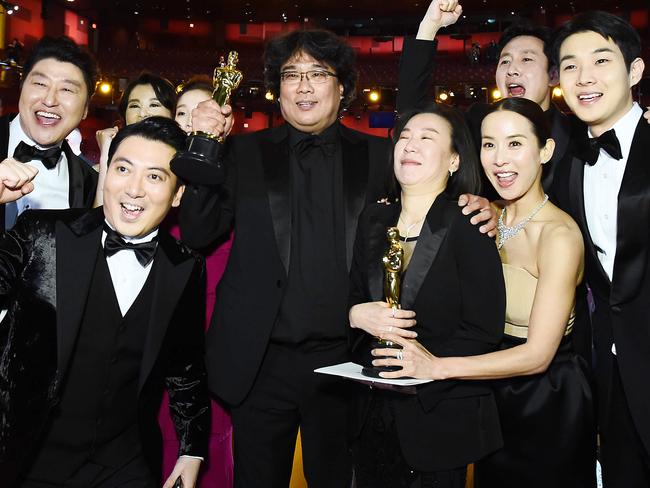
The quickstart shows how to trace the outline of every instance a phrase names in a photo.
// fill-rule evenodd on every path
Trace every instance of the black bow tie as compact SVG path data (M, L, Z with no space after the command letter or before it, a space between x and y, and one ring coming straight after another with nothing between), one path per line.
M578 156L586 163L593 166L598 159L601 148L613 158L617 160L622 160L622 153L619 141L617 137L614 129L610 129L596 138L587 138L587 140L582 142L581 147L578 151Z
M53 147L48 149L42 150L34 146L30 146L23 141L21 141L15 149L13 157L18 161L25 163L34 160L40 160L47 169L53 169L57 165L62 151L61 147Z
M300 156L304 156L308 154L313 150L317 148L320 148L326 156L333 156L336 146L336 141L331 138L325 138L318 135L311 135L304 138L295 144L295 149Z
M104 252L107 257L111 256L118 252L125 249L134 251L136 257L139 263L145 268L153 259L157 245L157 235L151 241L139 243L126 242L120 234L106 225L105 224L104 229L107 235L104 244Z

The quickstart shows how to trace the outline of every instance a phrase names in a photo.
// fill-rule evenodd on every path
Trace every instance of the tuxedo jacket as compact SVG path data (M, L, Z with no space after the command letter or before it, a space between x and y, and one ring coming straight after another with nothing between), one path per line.
M70 208L91 208L93 204L96 192L98 176L97 172L87 163L82 159L74 154L65 139L62 144L62 149L65 154L68 163L69 181L69 202ZM9 135L10 123L16 115L12 114L0 117L0 162L8 157L13 156L8 154ZM0 204L0 231L5 230L5 204Z
M499 255L493 240L480 232L461 211L456 201L442 194L435 201L427 215L408 266L402 277L400 303L403 309L416 311L417 324L412 330L418 333L417 340L433 354L439 357L478 355L496 350L503 336L505 309L505 288ZM391 394L397 431L404 457L411 467L420 471L446 470L470 463L501 447L502 440L496 403L488 383L483 381L445 380L436 381L417 387L417 394ZM397 225L401 209L399 204L375 204L368 207L361 216L351 272L351 305L384 300L384 274L382 258L388 247L386 229ZM351 344L356 362L370 365L370 335L359 329L350 329ZM360 432L365 420L372 390L367 388L358 405L356 431Z
M51 413L59 401L79 331L98 253L102 252L101 240L104 218L102 208L91 210L40 210L24 212L13 229L0 237L0 295L9 311L0 326L0 472L3 482L12 479L38 448L38 440ZM161 471L161 435L156 420L164 387L169 393L170 405L180 442L179 453L206 457L210 412L203 355L204 285L204 267L202 261L161 230L154 263L153 300L140 368L138 392L138 424L144 455L156 476Z
M291 196L289 132L286 124L250 134L229 138L225 159L228 177L224 186L214 188L191 186L186 189L180 211L180 223L183 240L192 248L204 248L219 237L228 235L234 223L234 238L227 266L217 289L216 304L206 342L208 372L210 389L229 404L236 405L242 401L251 388L264 356L281 303L287 279L290 260L291 230ZM340 195L333 200L340 204L344 223L344 234L336 237L338 252L345 256L344 260L350 267L358 217L366 204L383 196L390 144L388 140L363 134L340 125L340 138L342 159ZM346 323L341 323L341 339L346 340ZM346 279L339 285L346 288L350 285Z
M648 158L650 151L650 128L643 116L637 125L618 196L616 250L612 282L608 278L598 258L596 249L591 239L585 215L583 183L585 163L577 157L573 159L566 177L566 186L573 189L561 203L563 209L569 211L582 230L585 244L585 278L594 294L595 310L592 316L597 376L599 372L598 362L610 362L612 342L616 344L618 366L630 411L646 450L650 452L650 390L648 383L650 372L650 166ZM597 377L598 382L607 382L606 378Z

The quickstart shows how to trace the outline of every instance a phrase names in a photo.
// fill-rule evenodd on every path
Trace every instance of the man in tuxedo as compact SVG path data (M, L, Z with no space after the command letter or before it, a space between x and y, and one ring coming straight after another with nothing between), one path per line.
M91 55L67 37L51 38L46 36L36 44L25 64L19 100L19 114L0 117L0 164L18 161L28 167L38 170L34 191L19 200L0 205L0 230L12 228L19 214L28 209L39 209L90 208L94 200L97 183L97 173L71 150L65 138L86 117L90 98L94 92L97 67Z
M557 82L557 72L544 53L551 35L547 28L526 22L514 24L503 32L498 44L498 60L495 76L497 86L504 97L523 97L538 103L545 112L552 127L552 136L556 144L553 156L544 166L542 183L546 192L553 198L556 192L569 190L555 187L554 176L558 169L568 166L571 159L570 142L573 123L551 102L551 89ZM456 22L462 13L462 8L456 0L433 0L423 18L415 38L409 37L405 38L400 65L397 105L399 112L417 107L429 101L428 93L434 68L437 45L435 37L439 29L452 25ZM478 147L480 140L480 126L489 106L485 103L474 103L466 113L466 119L471 129ZM498 195L486 178L483 178L483 193L491 200L498 199Z
M170 488L180 476L185 487L193 487L208 445L210 411L203 355L204 262L158 228L170 208L179 204L183 190L168 163L185 141L185 133L170 119L155 116L120 130L111 144L102 208L28 211L20 216L14 228L0 237L0 296L8 310L0 333L3 355L0 385L0 476L5 487L19 476L18 486L29 488L57 486L74 487L160 487L161 439L156 417L164 387L169 392L170 406L180 442L179 459L164 488ZM30 178L12 166L0 165L0 201L5 203L21 195Z
M631 89L641 79L644 67L639 36L632 26L617 16L603 12L587 12L574 17L556 32L552 47L552 53L559 67L560 83L566 102L578 118L586 124L589 138L584 146L577 148L567 176L567 186L573 189L567 200L561 203L581 227L585 242L586 279L593 293L595 309L592 315L596 364L598 415L604 485L610 488L638 488L650 486L650 389L647 384L650 373L650 235L648 229L650 218L650 175L647 164L650 147L650 129L642 116L643 111L633 100Z
M218 288L215 312L207 338L207 362L210 389L230 406L234 428L235 486L287 487L289 483L297 431L300 426L305 476L310 487L350 487L352 473L348 437L348 383L312 372L317 368L349 360L347 342L348 276L358 217L365 204L382 198L390 141L350 130L338 122L339 113L353 98L357 76L352 48L328 31L295 31L268 43L264 57L267 86L278 99L286 124L255 133L230 137L225 150L226 183L220 187L188 186L181 208L181 229L184 240L192 247L201 248L234 229L234 240L227 268ZM200 114L193 112L193 126Z

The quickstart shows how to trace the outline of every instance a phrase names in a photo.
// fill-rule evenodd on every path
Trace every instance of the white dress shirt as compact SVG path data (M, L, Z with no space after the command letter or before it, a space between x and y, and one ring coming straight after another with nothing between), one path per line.
M617 161L601 148L597 162L593 166L585 165L583 182L584 202L584 207L588 230L592 241L596 247L598 258L611 283L613 279L614 267L617 246L617 224L618 196L625 171L635 131L643 112L637 103L633 103L632 108L614 124L613 128L620 143L622 159ZM614 344L611 351L616 355L616 349Z
M34 167L39 171L34 180L34 190L16 201L6 204L5 211L5 226L7 230L13 227L18 216L27 209L64 209L69 208L69 175L67 159L63 151L55 168L47 169L40 160L34 160L24 163ZM20 121L20 114L10 121L7 157L12 157L17 146L22 141L29 145L44 149L28 137L23 130Z
M153 259L148 265L143 267L137 259L134 251L129 249L125 249L119 251L112 255L106 257L107 264L110 272L111 278L122 316L125 316L139 294L145 283L151 270L153 263ZM157 228L145 236L138 238L122 237L126 242L135 243L149 242L159 234ZM101 240L103 248L107 235L106 231L103 231ZM105 224L112 228L110 224Z
M598 258L611 282L612 281L616 251L618 196L630 151L634 134L639 121L643 113L638 104L634 103L632 108L613 126L621 147L622 159L617 161L601 148L597 162L593 166L585 165L583 183L585 213L587 224L592 241L597 246Z

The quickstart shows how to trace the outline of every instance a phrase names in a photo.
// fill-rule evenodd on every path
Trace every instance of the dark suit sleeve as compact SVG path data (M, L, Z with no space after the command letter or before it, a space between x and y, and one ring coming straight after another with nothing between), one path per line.
M451 245L454 251L460 285L460 302L462 306L459 323L453 335L436 349L436 354L443 357L476 355L494 351L503 337L505 314L505 288L500 260L494 241L480 232L469 222L470 216L459 214L455 219L450 233ZM433 408L443 397L488 394L489 388L485 382L458 381L457 380L434 382L422 387L418 393L422 405L427 411Z
M1 308L7 299L13 292L17 282L26 264L30 258L34 234L30 210L20 215L15 225L11 231L7 231L2 234L0 238L0 306Z
M403 113L409 110L425 105L429 100L428 90L432 73L435 65L435 55L437 47L437 41L419 40L408 36L404 41L399 70L398 90L396 108L398 113Z
M205 273L203 261L197 259L194 269L178 305L170 326L173 330L172 341L173 346L167 359L166 386L169 396L169 406L179 441L179 455L188 455L206 458L208 453L208 442L210 431L210 403L207 386L207 379L204 360Z
M470 217L459 213L454 222L453 243L460 281L462 310L461 323L455 335L447 344L443 351L448 357L458 350L465 351L465 355L480 354L494 350L502 339L505 316L505 288L501 263L494 240L479 232L478 228L470 223Z
M226 145L226 155L223 162L226 170L226 179L223 185L213 186L188 184L183 195L179 213L179 220L182 240L192 249L203 249L208 247L231 230L234 216L235 184L237 179L234 152Z
M369 301L369 292L367 286L368 281L367 276L367 258L365 254L365 244L367 228L366 223L368 218L369 208L362 212L360 217L355 239L353 255L350 274L350 286L349 309L358 304L364 303ZM348 322L348 342L350 350L354 351L366 335L363 330L350 327Z

